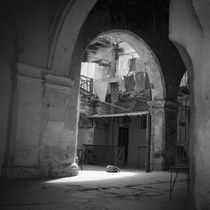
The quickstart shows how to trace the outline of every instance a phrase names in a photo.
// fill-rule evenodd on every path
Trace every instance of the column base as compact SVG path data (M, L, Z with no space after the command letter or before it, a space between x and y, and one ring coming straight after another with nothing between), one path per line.
M70 176L77 176L79 173L79 167L76 162L75 162L71 164L70 168L71 172Z
M165 166L163 157L158 157L160 158L154 158L153 169L153 170L157 171L161 171L165 169Z
M79 168L77 164L75 163L74 163L69 166L61 166L56 168L52 168L50 169L46 167L34 166L17 166L3 165L2 170L2 177L7 178L43 178L62 177L68 177L75 176L79 174Z

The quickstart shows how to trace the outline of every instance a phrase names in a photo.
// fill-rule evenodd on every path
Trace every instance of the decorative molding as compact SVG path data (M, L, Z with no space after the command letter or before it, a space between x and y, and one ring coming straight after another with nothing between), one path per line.
M52 72L48 69L47 69L26 64L19 62L17 64L17 75L34 79L39 79L44 84L45 88L52 89L53 89L60 92L70 93L73 88L75 88L75 81L69 78L61 76L54 75L50 74Z
M170 101L168 100L166 101L165 102L165 110L168 111L174 112L178 112L178 103L174 101Z
M165 101L163 100L151 100L153 101L148 101L147 103L150 108L150 110L157 109L164 109Z
M50 89L61 93L70 94L72 93L72 88L59 85L53 84L45 83L45 89L48 90Z
M53 89L55 91L63 93L70 94L75 87L75 81L69 78L57 76L52 75L48 74L46 76L45 74L44 80L44 84L46 89Z
M177 112L178 105L177 102L168 100L154 100L152 101L148 101L147 103L150 108L150 110L159 109L164 109L168 111L173 111Z
M44 77L44 80L45 82L50 84L62 86L72 88L75 86L75 81L69 78L59 76L55 76L50 74L46 74Z
M31 65L26 64L18 62L17 65L17 74L20 76L29 77L37 79L43 79L43 75L47 72L48 72L50 71L44 68L38 67Z

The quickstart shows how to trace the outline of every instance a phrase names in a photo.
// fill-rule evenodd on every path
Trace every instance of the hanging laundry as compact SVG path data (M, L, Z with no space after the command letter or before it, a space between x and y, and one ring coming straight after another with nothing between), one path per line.
M149 77L146 71L145 73L145 87L146 89L150 89L151 87Z
M103 74L104 68L100 66L99 67L97 63L96 67L94 77L95 80L99 80L103 79Z
M101 102L104 102L107 94L108 84L108 82L99 80L94 80L93 83L94 92L97 96Z
M146 89L149 89L150 88L150 84L148 74L145 72L137 72L135 75L135 90L139 90L142 91Z
M135 75L135 90L140 90L141 91L145 89L145 75L144 74L146 73L142 72L137 72Z
M120 93L121 92L125 92L126 90L125 86L124 77L121 77L117 78L117 80L119 88Z
M95 76L95 71L97 67L97 64L89 62L82 62L81 69L81 75L91 78L94 78Z
M115 103L118 102L119 96L119 87L117 82L112 82L111 84L110 82L111 94L111 103Z
M104 66L103 69L102 76L102 80L106 80L105 81L109 79L111 77L110 74L110 67L108 66Z
M135 88L135 84L134 75L133 74L129 76L124 76L125 85L126 91L133 91Z
M119 69L117 71L117 75L119 76L123 76L128 74L129 70L129 59L131 59L127 56L123 55L119 57L119 62L118 60L119 64Z

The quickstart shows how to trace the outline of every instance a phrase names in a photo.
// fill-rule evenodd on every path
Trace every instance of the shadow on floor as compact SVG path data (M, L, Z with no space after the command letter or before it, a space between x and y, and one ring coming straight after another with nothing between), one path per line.
M67 178L41 180L37 179L31 180L26 180L22 179L16 180L1 179L0 186L0 209L19 209L23 210L28 209L68 209L73 210L88 209L97 210L110 209L131 210L135 210L139 209L144 210L186 210L188 197L184 174L180 174L174 190L172 194L172 200L169 199L169 186L170 176L169 172L155 172L147 173L141 170L133 169L123 169L118 173L109 173L105 171L105 167L84 165L84 170L80 171L79 175L75 177L65 177Z

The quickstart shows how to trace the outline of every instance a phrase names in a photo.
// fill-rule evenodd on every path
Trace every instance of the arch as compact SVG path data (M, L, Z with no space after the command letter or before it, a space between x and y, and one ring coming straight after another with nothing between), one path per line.
M141 49L146 50L151 58L152 62L149 66L153 67L148 72L150 80L154 87L152 98L155 102L150 105L152 107L157 110L153 114L157 119L157 124L160 117L161 117L161 125L154 127L153 142L157 142L157 153L162 155L165 145L166 138L171 139L171 136L166 131L164 107L167 102L166 100L172 101L175 99L175 95L178 85L177 77L173 79L173 75L181 73L179 68L183 64L180 60L174 46L166 39L161 38L168 30L163 29L161 32L156 32L158 37L157 39L152 39L156 35L148 29L136 28L120 18L119 21L113 22L110 17L109 10L104 6L103 10L97 11L97 7L96 0L92 0L87 3L80 0L72 4L65 17L63 22L59 23L58 28L59 33L54 38L54 50L51 46L52 73L61 76L69 77L75 81L75 87L72 93L72 107L76 109L73 115L77 115L75 123L78 122L79 116L79 106L78 102L79 90L79 82L81 66L81 56L87 46L95 37L108 32L115 34L134 48L138 54L141 54ZM75 25L75 18L79 21ZM178 71L171 71L176 67ZM83 12L81 12L81 8L85 8ZM157 111L160 115L155 115ZM96 16L100 13L100 17ZM160 43L156 44L158 40ZM173 60L173 65L171 65Z
M95 39L95 38L104 34L108 34L117 37L126 42L132 47L133 47L137 54L142 55L142 51L147 52L145 53L149 56L147 60L149 63L147 72L151 83L153 88L152 89L152 100L164 100L166 97L166 89L164 77L158 59L155 54L146 42L137 35L132 32L127 30L117 29L113 29L111 30L107 30L95 36L88 40L85 40L85 43L82 43L82 45L77 45L78 43L75 46L74 53L72 57L71 69L73 72L71 71L71 77L78 79L80 74L80 60L78 60L81 56L88 44Z
M90 11L98 0L90 0L86 1L82 0L72 0L67 3L65 9L61 12L62 16L58 17L59 21L55 21L56 29L52 30L50 34L54 34L52 39L48 61L48 68L52 69L54 74L63 76L67 76L68 74L69 67L71 63L71 59L75 43L79 34L81 28Z
M127 30L117 29L113 29L111 30L105 30L104 32L100 33L95 36L90 37L84 41L84 39L80 40L81 42L80 44L78 41L75 47L71 65L70 70L70 74L71 78L75 79L78 87L79 87L79 82L81 63L81 57L85 49L91 41L93 41L96 37L107 34L118 38L124 41L132 47L140 57L144 56L148 58L145 58L146 64L148 61L148 68L147 72L152 86L152 94L151 103L149 103L150 108L150 112L152 120L151 137L151 144L150 148L151 152L151 157L155 154L162 154L155 158L151 158L151 164L150 169L162 170L164 167L164 161L162 155L164 153L165 139L165 126L164 101L166 97L166 90L165 83L162 71L158 60L156 56L151 49L146 43L146 42L137 35L132 32Z

